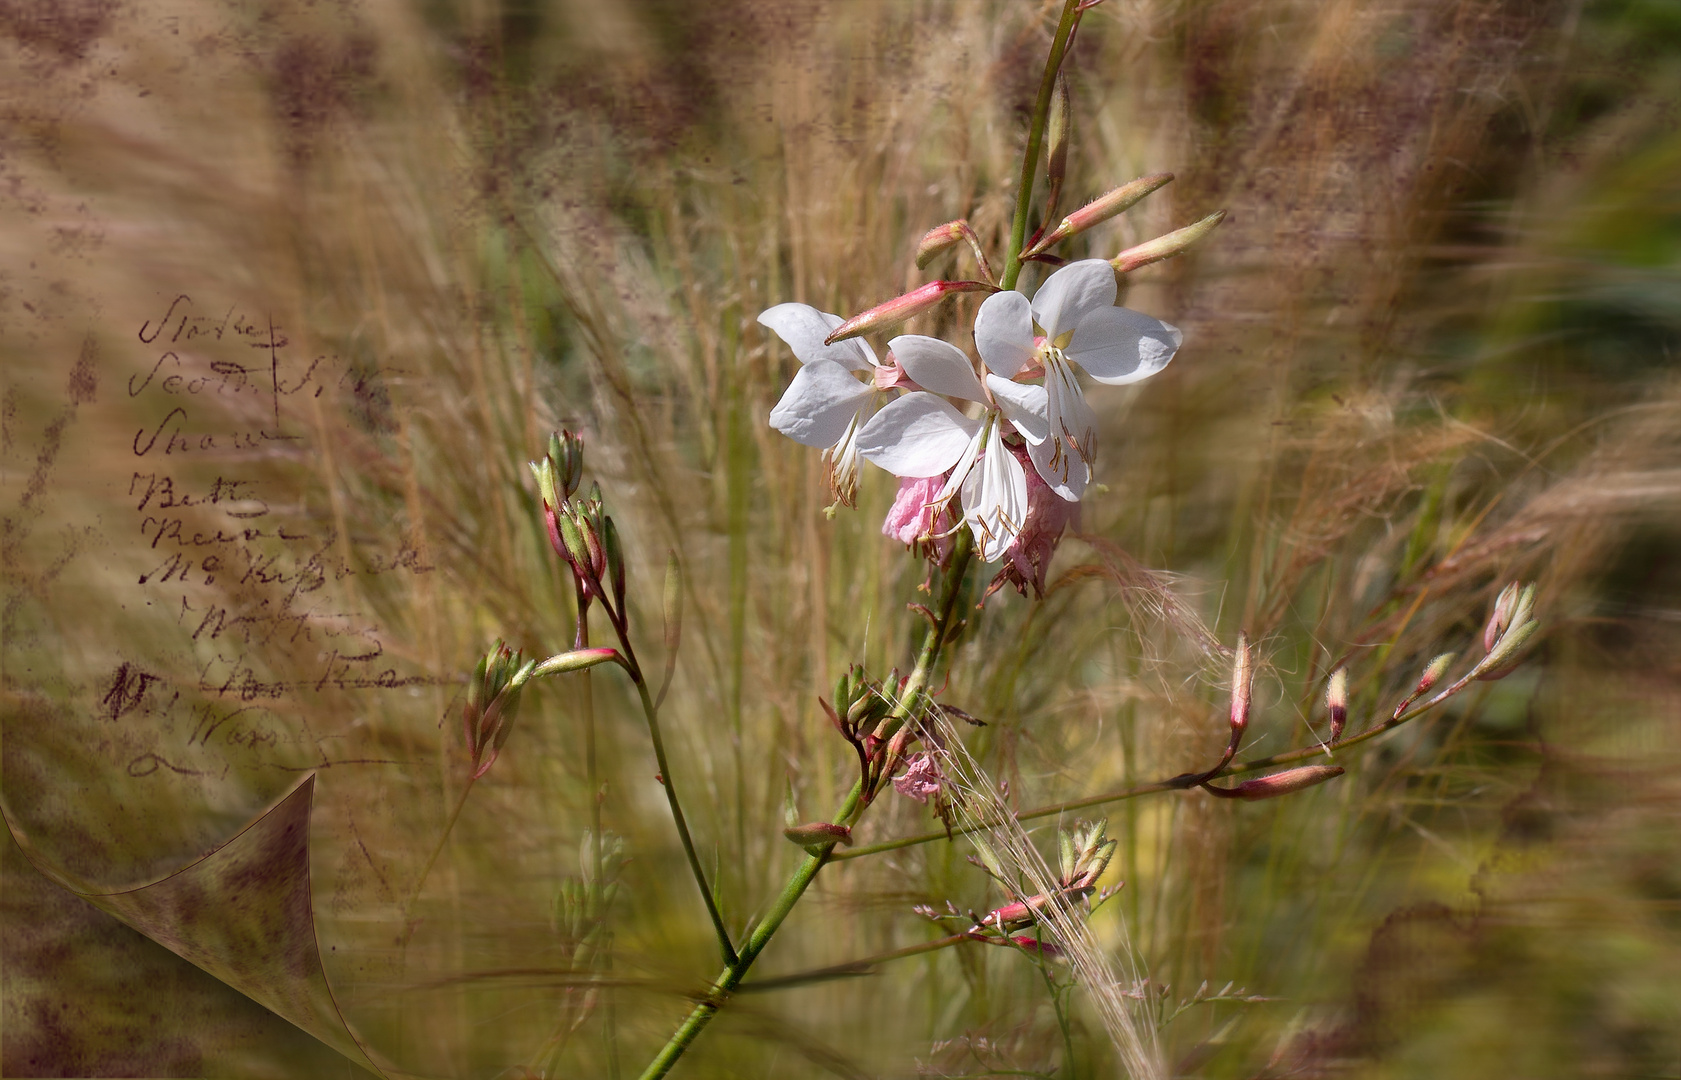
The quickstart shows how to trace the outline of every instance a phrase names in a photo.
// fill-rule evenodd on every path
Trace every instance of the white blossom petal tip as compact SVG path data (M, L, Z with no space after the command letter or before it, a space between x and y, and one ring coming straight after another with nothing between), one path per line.
M975 322L974 333L977 350L991 372L1006 379L1012 378L1033 359L1035 350L1031 303L1020 292L1008 291L994 294L981 303Z
M802 444L819 448L831 447L844 437L854 417L876 392L870 384L861 382L840 364L820 360L802 367L769 415L769 424L776 430Z
M1032 302L1033 316L1050 343L1055 344L1062 335L1073 330L1087 313L1114 306L1117 294L1115 271L1107 261L1091 259L1072 263L1057 270L1041 285Z
M850 370L868 370L876 366L876 356L867 343L859 340L847 340L829 344L824 341L843 321L838 315L822 312L806 304L784 302L761 313L756 321L777 334L789 347L803 365L827 360Z
M1112 307L1090 313L1080 322L1066 351L1067 359L1083 368L1097 381L1109 385L1125 385L1150 377L1166 367L1181 344L1184 335L1177 328L1153 317L1130 309Z
M938 394L985 402L985 392L968 356L956 347L942 340L919 335L902 335L891 340L889 347L892 355L908 376L924 389Z

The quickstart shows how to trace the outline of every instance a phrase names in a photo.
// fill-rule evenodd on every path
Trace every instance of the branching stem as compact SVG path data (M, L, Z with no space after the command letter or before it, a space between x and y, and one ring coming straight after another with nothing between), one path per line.
M726 965L735 965L739 960L706 877L690 834L668 762L658 721L657 711L640 668L633 661L629 670L641 701L655 754L659 780L666 793L667 801L692 873L701 892L709 916L713 924Z
M1125 790L1052 804L1016 813L1016 821L1025 821L1065 814L1168 791L1187 790L1207 780L1257 771L1347 749L1369 741L1422 714L1463 689L1471 680L1466 677L1434 697L1357 735L1343 739L1329 746L1310 746L1220 767L1210 772L1185 774ZM841 861L906 848L970 833L991 827L987 822L945 829L852 848L833 854L832 861Z
M655 1080L666 1075L698 1035L708 1025L730 995L739 988L748 971L820 871L833 858L834 844L822 845L800 863L768 911L743 944L736 959L726 965L710 989L643 1072L641 1080ZM908 719L950 637L957 603L973 552L971 534L965 528L956 534L951 563L941 582L936 623L929 628L915 667L890 717L902 722ZM861 778L840 806L833 821L850 826L863 809Z

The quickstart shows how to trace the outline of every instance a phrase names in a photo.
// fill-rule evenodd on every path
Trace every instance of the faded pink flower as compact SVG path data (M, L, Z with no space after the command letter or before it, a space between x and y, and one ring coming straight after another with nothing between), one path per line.
M1078 527L1080 504L1060 497L1031 464L1026 447L1014 445L1009 448L1023 464L1027 482L1027 512L1020 532L1006 551L1002 568L989 586L988 595L1007 583L1015 586L1023 596L1032 585L1035 597L1042 598L1051 559L1063 533L1070 524Z
M943 475L922 478L910 477L902 478L898 492L882 526L882 534L919 549L923 555L942 566L946 565L952 548L951 533L957 524L949 506L936 513L935 508L945 480Z
M908 767L904 773L893 779L893 786L900 794L926 805L929 797L938 795L941 789L943 778L932 756L925 752L919 752L908 757Z

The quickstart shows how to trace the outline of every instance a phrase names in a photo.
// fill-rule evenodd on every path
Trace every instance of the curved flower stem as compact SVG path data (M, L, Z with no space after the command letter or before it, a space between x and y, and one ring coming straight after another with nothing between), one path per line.
M463 809L477 777L470 775L453 810L444 827L437 843L420 872L404 910L406 920L408 912L417 900L430 873L442 852Z
M620 655L615 658L627 672L637 689L654 749L658 771L656 778L664 788L671 814L693 876L699 888L718 940L726 964L735 964L738 955L720 913L712 890L707 880L692 839L670 769L658 720L658 707L649 692L646 679L630 639L628 612L611 604L604 595L599 599L620 644Z
M658 779L665 791L669 807L692 873L701 892L727 965L735 965L739 959L705 876L689 831L669 766L658 721L657 711L640 668L633 660L628 669L639 694L654 749L658 771Z
M1188 773L1130 789L1051 804L1015 814L1016 821L1027 821L1105 805L1163 792L1190 789L1207 780L1250 772L1324 755L1367 742L1429 710L1469 684L1468 677L1428 701L1365 731L1327 746L1321 745L1300 748L1221 767L1210 772ZM910 847L967 834L990 826L983 823L925 833L852 848L833 854L830 861L841 861Z
M1065 0L1036 99L1024 155L1015 211L1012 221L1007 258L1000 281L1001 289L1013 290L1021 268L1021 254L1025 245L1033 186L1057 75L1060 70L1069 39L1080 11L1080 0Z
M592 966L598 958L605 970L612 971L611 935L606 932L607 913L604 908L603 893L605 870L603 840L603 792L599 774L596 724L593 696L592 672L586 668L580 674L579 708L583 718L585 769L590 802L591 840L591 878L587 892L588 917L604 941L598 956L591 956ZM604 989L605 998L603 1034L610 1080L619 1080L619 1066L615 995L612 988ZM576 598L576 629L573 649L589 648L589 599L574 578Z
M834 844L824 845L800 863L768 911L743 944L737 958L725 967L710 989L643 1072L641 1080L655 1080L666 1075L698 1035L709 1024L730 994L739 988L748 971L825 864L833 857ZM956 533L951 565L941 581L936 623L928 629L916 666L890 716L902 722L909 717L951 635L955 611L973 551L971 533L965 528ZM851 825L863 810L861 778L853 787L833 819L838 824Z

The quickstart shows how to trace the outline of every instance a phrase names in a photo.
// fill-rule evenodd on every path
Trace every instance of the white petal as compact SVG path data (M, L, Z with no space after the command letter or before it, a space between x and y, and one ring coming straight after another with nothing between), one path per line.
M876 391L871 384L861 382L840 364L820 360L802 367L770 414L770 426L804 445L827 449L843 437L853 417Z
M959 397L974 401L984 401L984 392L970 360L961 350L943 340L917 335L905 335L894 338L889 344L890 350L908 375L923 388L937 394Z
M925 477L939 475L956 464L981 423L964 416L948 402L932 394L912 392L890 402L867 423L857 436L858 450L865 458L892 474L901 477Z
M1034 464L1034 469L1046 482L1046 486L1070 503L1077 503L1085 494L1089 476L1084 469L1069 469L1069 478L1062 480L1062 464L1066 458L1067 449L1054 439L1047 439L1038 446L1027 446L1027 454Z
M1050 433L1047 411L1047 393L1044 386L1014 382L989 374L986 379L986 383L1003 414L1030 445L1045 441Z
M1027 511L1026 475L1016 457L1003 445L999 427L994 427L978 468L972 469L963 483L962 494L966 520L970 525L982 560L989 562L1001 561L1021 530Z
M837 315L822 312L808 305L796 303L784 303L768 309L759 316L757 321L780 336L803 364L811 364L821 360L834 362L849 370L869 370L877 365L872 348L859 339L850 339L830 345L824 345L824 339L844 321Z
M977 427L945 482L930 504L934 509L934 518L938 517L945 512L947 505L960 491L979 460L982 442L987 430L985 423L977 423Z
M1089 313L1080 322L1066 352L1068 359L1078 364L1102 384L1119 385L1140 381L1162 370L1173 357L1182 340L1182 332L1169 324L1130 309L1113 307Z
M1048 341L1054 344L1061 335L1075 328L1088 312L1114 306L1117 293L1114 269L1105 260L1082 260L1063 267L1050 276L1039 289L1032 302L1033 317L1043 330Z
M1079 501L1089 482L1095 441L1096 420L1070 368L1064 363L1054 363L1047 368L1046 385L1050 438L1037 445L1029 444L1029 455L1041 477L1059 496L1068 501Z
M989 296L980 306L974 326L974 335L978 352L991 371L1007 379L1012 377L1032 358L1034 351L1031 306L1026 297L1016 291L1004 291Z

